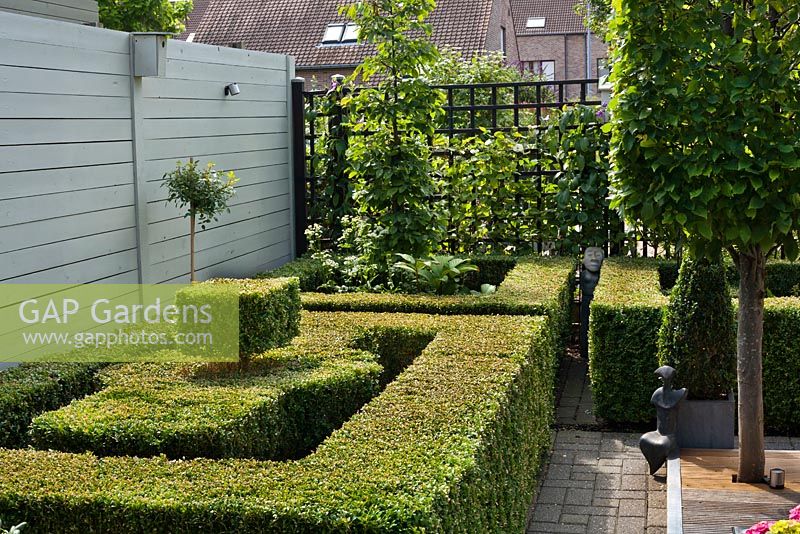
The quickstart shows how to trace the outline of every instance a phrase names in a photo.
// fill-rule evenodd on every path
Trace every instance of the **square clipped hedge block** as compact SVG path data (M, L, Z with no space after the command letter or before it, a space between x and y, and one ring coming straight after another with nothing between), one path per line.
M179 306L200 302L217 302L223 310L229 305L231 293L238 294L238 304L239 354L246 358L257 355L267 350L285 345L299 333L300 309L299 283L296 278L277 278L273 279L215 279L186 288L178 292L175 303ZM224 329L227 325L224 321L219 327ZM215 350L225 350L224 346Z
M359 340L369 346L401 344L400 332L410 329L434 336L417 357L379 394L327 438L309 455L297 461L274 462L249 459L199 459L171 460L166 457L99 456L51 451L0 449L0 516L11 524L27 520L30 532L115 532L119 534L145 532L189 533L198 531L316 533L522 532L536 485L536 474L549 444L553 409L556 352L548 318L525 316L441 316L437 315L318 312L304 314L304 327L330 339ZM275 354L309 349L319 341L302 335L289 347L275 350ZM396 332L380 339L375 328ZM342 359L333 353L322 358ZM130 376L132 387L140 379Z
M657 355L657 338L664 311L670 300L661 289L670 286L671 273L662 260L609 258L604 264L591 309L589 338L590 376L596 414L609 421L623 423L637 423L651 421L656 415L650 401L653 391L660 386L653 372L659 365ZM800 298L766 298L765 303L763 353L765 425L768 430L785 433L797 431L797 415L800 411L800 333ZM794 273L794 267L788 267L785 262L769 262L767 266L768 278L771 271L776 290L779 286L778 279L785 288L794 278L781 273Z

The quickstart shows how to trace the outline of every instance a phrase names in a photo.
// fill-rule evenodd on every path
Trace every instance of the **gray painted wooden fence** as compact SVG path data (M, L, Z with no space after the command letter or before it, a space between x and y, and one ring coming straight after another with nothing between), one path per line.
M162 77L132 77L130 34L0 12L0 265L0 283L90 283L182 282L188 280L189 222L175 206L165 204L166 191L161 186L162 175L190 157L216 163L218 170L233 170L240 179L230 211L197 235L198 278L247 275L284 263L292 257L290 156L288 113L289 83L294 73L293 60L286 56L167 40L166 47L166 74ZM242 93L233 97L223 95L224 85L237 81Z
M4 11L82 24L98 25L98 6L96 0L0 0L0 11Z

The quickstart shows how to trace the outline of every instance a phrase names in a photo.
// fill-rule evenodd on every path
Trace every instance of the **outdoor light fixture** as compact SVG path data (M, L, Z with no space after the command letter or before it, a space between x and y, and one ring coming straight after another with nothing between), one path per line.
M238 85L239 84L234 82L229 84L225 86L224 91L225 96L235 96L239 94L240 90Z

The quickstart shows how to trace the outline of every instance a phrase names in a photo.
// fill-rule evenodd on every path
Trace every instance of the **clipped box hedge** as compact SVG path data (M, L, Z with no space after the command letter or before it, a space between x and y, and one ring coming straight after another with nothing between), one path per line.
M663 278L668 263L657 260L612 258L605 262L592 305L589 336L590 354L590 374L596 414L611 422L634 423L650 421L656 415L649 399L660 384L652 372L659 366L656 343L664 309L670 300L661 288L669 286L671 280ZM797 433L797 415L800 409L800 298L766 298L765 302L763 356L765 423L768 430L786 433ZM775 273L792 272L783 262L770 262L767 266L774 282L787 279Z
M238 304L239 354L246 356L257 355L267 350L285 345L299 333L300 310L299 281L293 278L272 278L270 279L215 279L180 290L175 298L178 306L196 303L217 303L224 310L229 300L229 291L238 295ZM211 326L215 326L219 321L224 321L216 327L225 327L224 317L216 317Z
M27 520L31 532L215 532L465 532L522 532L535 485L535 475L549 440L549 425L552 420L555 353L546 318L522 316L432 316L421 314L309 313L304 320L313 327L351 340L354 329L386 328L424 332L434 336L414 362L378 395L308 456L298 461L278 462L237 459L224 460L111 457L32 450L0 450L0 517L12 522ZM380 341L365 335L362 343L392 343L387 338ZM310 340L301 337L293 347L300 348ZM393 343L404 343L400 335Z
M32 419L44 411L55 409L68 403L74 399L82 397L98 390L101 385L97 375L102 366L101 364L57 363L46 364L40 363L27 363L0 372L0 447L9 448L25 447L29 441L27 431Z
M379 384L385 385L411 363L432 338L432 333L419 326L397 328L356 326L345 332L305 316L302 335L288 348L263 354L242 368L237 365L205 364L132 364L114 368L103 374L106 389L67 407L41 415L33 421L30 431L33 447L71 452L91 451L97 454L149 456L163 454L171 458L195 458L251 457L277 460L302 456L379 392Z

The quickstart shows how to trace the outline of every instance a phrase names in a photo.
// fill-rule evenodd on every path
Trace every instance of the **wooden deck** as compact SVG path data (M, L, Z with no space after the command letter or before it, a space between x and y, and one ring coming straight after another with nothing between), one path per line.
M761 520L773 520L786 518L789 510L800 503L800 451L766 451L767 473L771 467L782 467L786 472L786 482L784 490L774 490L765 484L752 484L732 483L731 476L737 472L738 450L682 449L680 454L681 492L683 515L683 534L731 534L731 526L748 527Z

